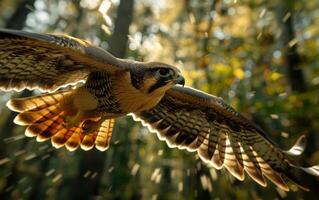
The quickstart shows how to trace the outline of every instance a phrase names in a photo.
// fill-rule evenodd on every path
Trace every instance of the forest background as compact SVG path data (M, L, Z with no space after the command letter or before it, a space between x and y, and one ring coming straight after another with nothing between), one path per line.
M319 164L319 158L319 12L319 2L315 0L200 0L4 0L0 0L0 28L21 29L34 32L63 33L88 40L106 49L118 57L144 61L156 60L178 66L186 78L186 84L215 95L219 96L269 133L270 137L284 149L288 149L301 134L307 135L307 149L302 157L306 164ZM110 149L104 153L94 150L87 152L81 151L69 152L64 148L54 149L49 142L39 143L24 136L24 127L15 126L12 121L15 115L5 107L6 100L14 96L30 96L32 92L24 91L20 93L0 93L0 199L157 199L317 199L316 192L305 193L292 186L292 192L286 193L278 189L270 181L267 188L263 188L248 178L243 182L234 179L224 170L218 171L206 165L193 153L168 148L164 142L160 142L156 136L128 117L117 121ZM309 180L307 184L319 184Z

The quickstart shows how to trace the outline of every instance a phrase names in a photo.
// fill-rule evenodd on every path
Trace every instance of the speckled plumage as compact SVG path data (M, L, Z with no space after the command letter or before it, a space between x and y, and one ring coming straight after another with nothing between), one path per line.
M225 167L236 179L243 180L245 172L254 180L262 186L267 186L266 177L283 190L289 190L284 178L294 181L300 188L307 190L306 186L295 177L296 171L319 176L319 166L305 168L298 165L294 162L290 155L300 153L303 149L303 138L299 140L290 151L284 151L279 148L268 138L266 133L226 104L222 99L191 88L174 86L178 81L182 81L179 70L172 66L156 62L147 63L118 59L102 49L82 40L68 36L28 33L28 32L0 29L0 89L5 90L39 89L48 93L39 96L10 100L7 105L11 109L20 113L15 120L17 124L29 126L26 130L26 136L36 137L37 141L45 141L51 139L52 145L58 148L64 146L71 151L80 147L86 151L94 147L102 151L108 149L112 133L115 118L131 113L136 121L140 121L152 131L156 132L159 138L166 141L170 146L197 152L201 159L218 169ZM76 84L83 81L85 83L77 87L63 87Z
M106 72L92 72L89 76L89 77L84 87L92 94L98 99L99 105L97 109L97 112L103 113L105 112L117 114L121 114L121 109L117 99L115 97L112 93L113 88L112 87L112 82L114 81L111 74L109 74Z
M202 94L196 94L194 90L189 88L173 87L157 106L149 110L134 114L137 120L140 120L152 130L156 131L159 138L168 142L170 147L177 147L180 149L186 149L190 151L197 151L199 155L202 159L218 169L223 167L227 168L230 173L240 180L244 180L244 170L256 181L263 186L267 185L264 175L268 178L282 189L288 190L288 186L283 181L280 174L275 170L285 169L286 173L293 166L292 162L285 156L283 152L272 144L262 131L226 104L219 98L213 96ZM185 101L188 95L189 100Z

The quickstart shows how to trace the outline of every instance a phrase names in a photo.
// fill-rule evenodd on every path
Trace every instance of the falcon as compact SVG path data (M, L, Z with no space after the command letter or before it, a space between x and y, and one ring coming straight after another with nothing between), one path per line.
M7 102L9 109L19 113L14 120L15 124L27 126L25 133L27 137L34 137L40 142L51 140L52 145L57 148L65 146L68 150L73 151L79 147L84 150L89 150L95 147L101 151L108 150L110 142L115 119L127 115L133 116L134 120L139 121L151 131L156 132L160 140L166 141L169 146L190 151L196 151L201 159L210 165L218 169L225 168L237 179L244 180L246 172L254 181L263 186L267 185L266 177L284 191L288 191L287 178L304 190L308 190L307 186L295 177L301 173L319 176L319 166L304 167L297 164L293 157L301 154L304 148L305 137L302 136L290 150L284 151L270 140L265 132L224 102L221 98L184 86L184 79L177 67L158 62L139 62L116 58L106 51L84 40L65 35L40 34L14 30L0 29L0 89L6 91L27 89L32 90L37 89L45 93L38 96L12 99Z

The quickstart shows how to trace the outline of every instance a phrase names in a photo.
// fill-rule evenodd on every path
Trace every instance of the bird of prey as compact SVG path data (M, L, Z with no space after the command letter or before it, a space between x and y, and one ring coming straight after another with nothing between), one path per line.
M196 151L201 159L219 170L224 167L235 177L240 180L244 180L245 172L254 180L262 186L267 186L266 177L284 191L288 191L287 178L297 184L301 189L308 190L307 186L296 178L296 173L307 173L315 176L319 176L319 166L305 167L299 166L292 157L298 155L303 151L304 137L301 137L289 151L283 151L270 140L265 132L225 103L221 98L184 86L184 79L177 67L158 62L139 62L116 58L106 51L83 40L66 35L40 34L14 30L0 29L0 88L5 91L14 90L19 91L25 89L38 89L46 93L36 96L8 100L7 105L10 109L19 113L13 121L17 124L27 126L25 134L30 137L36 137L37 141L42 142L50 139L54 147L59 148L63 146L72 151L79 147L85 150L90 150L95 146L98 150L105 151L109 146L115 119L130 114L135 120L140 121L151 131L156 132L160 140L165 140L169 146L190 151Z

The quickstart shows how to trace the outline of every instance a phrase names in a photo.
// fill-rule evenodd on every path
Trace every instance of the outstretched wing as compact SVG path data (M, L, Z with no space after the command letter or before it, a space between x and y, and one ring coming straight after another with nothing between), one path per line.
M295 170L305 171L313 175L319 175L318 166L310 168L304 168L297 166L291 161L286 153L274 145L267 137L264 131L242 116L231 107L224 103L222 99L196 90L191 88L176 86L169 90L157 106L149 110L133 114L133 118L140 121L152 131L155 131L160 139L166 141L170 147L177 147L180 149L186 149L190 151L197 151L201 159L207 162L218 169L224 167L234 176L240 180L244 180L244 171L258 183L263 186L267 185L264 175L283 190L288 191L288 187L282 178L286 177L293 181L301 188L307 190L294 176ZM300 140L297 144L289 153L294 153L303 142Z
M5 90L21 90L25 88L30 89L40 89L44 91L53 91L63 86L70 84L74 84L80 81L85 81L88 75L92 71L104 70L112 72L124 68L118 63L118 59L113 56L101 48L93 46L89 43L83 40L64 35L55 35L31 33L23 31L10 30L6 29L0 29L0 89Z

